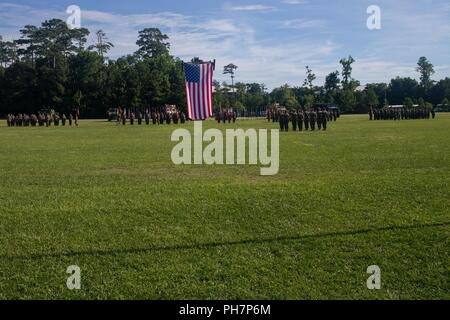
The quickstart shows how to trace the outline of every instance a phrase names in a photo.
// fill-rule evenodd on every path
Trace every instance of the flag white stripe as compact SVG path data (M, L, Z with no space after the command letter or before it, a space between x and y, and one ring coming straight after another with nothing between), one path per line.
M191 109L192 106L190 96L189 84L187 82L186 85L186 89L187 101L188 117L190 119L192 118Z
M193 118L194 119L198 118L197 117L196 108L196 98L195 83L191 83L192 102Z
M199 83L195 83L194 86L195 97L196 119L199 119L200 114L199 105Z

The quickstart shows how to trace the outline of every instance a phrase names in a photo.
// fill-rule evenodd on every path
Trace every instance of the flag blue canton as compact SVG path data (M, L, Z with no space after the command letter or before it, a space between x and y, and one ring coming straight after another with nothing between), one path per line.
M185 64L185 71L186 81L189 82L196 83L200 82L200 65L194 64Z

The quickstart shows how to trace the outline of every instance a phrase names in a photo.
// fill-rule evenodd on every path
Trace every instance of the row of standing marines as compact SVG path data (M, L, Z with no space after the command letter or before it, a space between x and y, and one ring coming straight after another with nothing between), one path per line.
M237 119L237 114L235 111L229 110L222 110L218 112L217 111L215 118L215 119L218 123L222 123L220 122L227 123L225 122L231 123L231 122L235 123Z
M12 114L8 114L6 118L8 128L9 127L37 127L35 126L44 127L49 127L53 125L58 126L60 125L65 126L67 122L69 126L75 125L78 126L79 111L76 107L70 111L68 116L64 113L44 113L30 114L21 113L16 115Z
M267 110L267 121L279 122L281 131L289 131L289 123L292 123L292 129L295 131L309 130L314 131L316 127L320 130L326 130L328 121L336 121L340 116L339 111L335 110L329 112L324 108L317 111L313 110L309 111L296 110L288 112L287 110ZM67 121L71 127L73 123L78 126L79 112L79 108L73 108L67 117L65 113L41 113L29 115L25 114L14 115L10 114L7 115L7 126L44 126L48 127L52 125L58 126L60 125L65 126ZM117 123L125 125L128 121L133 126L135 122L139 125L144 123L148 125L150 122L154 124L177 124L179 123L184 124L187 120L186 115L180 111L167 112L151 111L127 111L126 109L118 108ZM233 111L228 110L216 112L215 119L218 123L231 123L235 123L237 119L237 113Z
M397 108L369 109L369 120L401 120L422 119L431 119L429 118L435 119L436 114L434 109L420 108L413 108L404 107L400 108Z
M304 110L298 110L288 111L284 109L275 111L269 110L267 114L267 122L279 122L281 132L282 131L289 131L289 123L291 123L293 131L303 131L303 130L308 131L315 131L316 129L326 131L328 122L335 121L341 116L338 110L328 111L324 108L320 108L322 109L308 111Z
M154 125L159 124L161 125L165 123L170 124L172 123L177 124L179 123L184 124L186 121L186 117L184 113L180 111L169 112L149 111L148 110L144 112L140 111L132 111L127 113L125 109L119 109L118 113L117 122L125 125L129 119L130 125L134 125L135 122L139 125L145 124L149 126L150 122Z
M135 122L139 125L144 123L148 125L151 121L154 124L169 124L173 123L176 124L180 123L183 124L187 121L187 117L183 112L179 111L162 112L156 111L132 111L128 112L124 109L119 108L118 113L117 122L125 125L128 121L132 126ZM231 123L231 122L235 123L237 119L237 113L232 111L220 111L215 114L215 119L218 123L225 122Z

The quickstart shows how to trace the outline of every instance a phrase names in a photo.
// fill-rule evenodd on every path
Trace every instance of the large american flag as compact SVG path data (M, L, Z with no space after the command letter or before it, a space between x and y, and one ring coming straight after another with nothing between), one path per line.
M186 91L188 111L188 117L192 120L204 120L212 116L212 89L214 65L213 63L203 63L201 64L185 63L184 67L186 83Z

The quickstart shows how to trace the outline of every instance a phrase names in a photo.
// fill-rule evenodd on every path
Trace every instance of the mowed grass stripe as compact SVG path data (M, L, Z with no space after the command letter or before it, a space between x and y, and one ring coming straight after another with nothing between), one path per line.
M96 256L126 254L145 254L154 251L171 251L197 249L206 249L216 247L221 247L241 245L246 245L261 244L275 242L280 242L301 241L305 239L316 238L333 237L352 236L369 233L397 232L401 232L405 230L425 228L432 228L447 227L450 225L450 221L446 222L422 225L392 226L370 229L348 230L348 231L313 234L285 236L281 236L274 238L268 238L246 239L227 242L195 243L175 246L147 247L138 248L118 249L107 251L95 250L97 251L60 252L36 254L32 254L24 256L0 256L0 259L9 260L43 259L67 256L81 256L88 255Z

